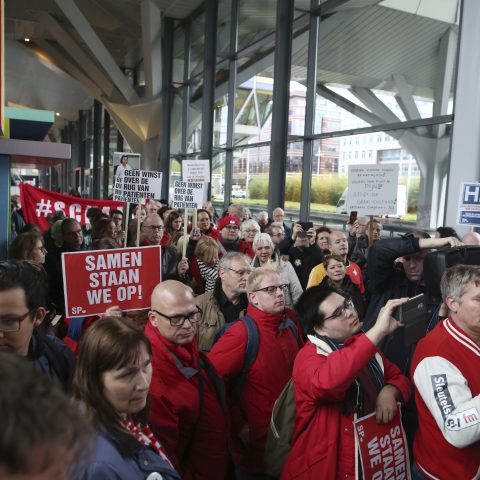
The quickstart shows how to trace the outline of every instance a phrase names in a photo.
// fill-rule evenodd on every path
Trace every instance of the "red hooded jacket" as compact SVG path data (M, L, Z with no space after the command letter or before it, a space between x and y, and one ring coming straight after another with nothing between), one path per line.
M215 383L203 368L202 370L203 408L199 412L200 398L198 376L198 365L199 359L209 362L204 354L198 351L194 340L186 346L181 346L166 340L152 324L148 323L144 331L151 342L153 356L152 360L153 372L150 389L151 403L150 423L153 431L165 448L171 461L183 480L224 480L228 460L227 443L228 431L225 410L221 404L219 388L215 388ZM217 377L217 387L222 386L221 378Z
M231 450L234 463L242 471L255 474L264 474L263 457L267 432L274 403L291 377L294 359L302 343L300 330L298 341L290 328L281 329L279 326L286 314L268 314L249 304L246 314L254 319L259 330L259 346L257 356L246 376L240 400L233 393L229 397L229 403L231 419ZM238 322L227 330L209 353L208 357L227 384L227 391L242 370L248 336L244 322ZM287 309L289 318L296 321L296 317L293 311Z

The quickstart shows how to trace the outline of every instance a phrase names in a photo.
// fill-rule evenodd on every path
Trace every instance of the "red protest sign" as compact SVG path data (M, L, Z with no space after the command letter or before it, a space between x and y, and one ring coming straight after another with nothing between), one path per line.
M383 424L377 424L374 413L358 419L354 422L355 432L360 453L364 480L411 480L410 466L407 443L401 420L401 412L400 405L398 405L396 415L389 423Z
M149 246L145 247L62 253L62 264L64 284L66 317L78 317L104 313L107 307L117 305L123 310L133 310L149 308L152 291L161 280L161 246Z
M109 214L110 210L118 209L123 210L124 203L116 201L86 199L68 195L61 194L22 183L20 186L20 198L23 212L26 222L38 225L42 231L47 230L51 226L48 221L48 217L56 211L62 211L67 218L74 218L82 224L88 223L86 216L86 212L88 208L94 206L100 208L104 213Z

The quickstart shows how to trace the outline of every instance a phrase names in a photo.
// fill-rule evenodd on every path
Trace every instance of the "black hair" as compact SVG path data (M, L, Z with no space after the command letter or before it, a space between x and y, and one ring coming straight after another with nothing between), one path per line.
M460 240L460 239L455 229L451 227L445 226L441 226L436 229L436 232L438 232L440 236L440 238L453 237L454 237Z
M122 215L123 218L123 212L121 210L115 209L109 212L111 213L109 214L110 218L113 218L113 215L118 214Z
M337 291L329 287L321 286L315 286L310 288L309 288L302 293L294 308L297 314L298 319L305 333L310 335L315 334L314 327L322 327L324 316L319 310L319 308L324 301L333 293L338 293Z
M198 214L202 213L206 213L208 216L211 222L212 219L210 213L205 209L197 209L197 217L198 215Z
M46 306L47 280L45 271L41 265L25 260L11 260L0 262L0 291L4 291L16 288L20 288L24 290L26 299L27 309L32 310Z

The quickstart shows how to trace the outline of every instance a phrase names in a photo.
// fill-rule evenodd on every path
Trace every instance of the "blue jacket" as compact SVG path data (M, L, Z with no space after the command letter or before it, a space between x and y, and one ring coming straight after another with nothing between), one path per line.
M76 362L75 356L65 343L56 337L51 335L47 335L36 330L34 330L31 338L27 355L27 359L33 363L36 369L46 376L55 383L60 385L67 394L71 389L73 376Z
M113 439L101 433L97 433L94 450L94 455L85 473L81 476L81 480L142 480L146 479L151 480L180 480L178 473L160 456L152 449L141 444L136 454L131 457L125 457L121 455Z

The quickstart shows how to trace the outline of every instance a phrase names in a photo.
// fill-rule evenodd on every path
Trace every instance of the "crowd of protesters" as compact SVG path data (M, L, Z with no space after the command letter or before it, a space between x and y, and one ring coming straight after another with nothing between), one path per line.
M0 478L224 480L312 479L365 479L355 439L353 420L374 413L377 423L389 423L397 414L400 403L414 480L480 477L480 266L459 264L447 269L441 280L441 297L430 293L425 285L424 258L433 251L467 245L480 245L480 235L473 232L461 239L451 227L438 227L433 239L426 231L414 230L397 237L382 236L382 219L356 218L344 230L316 229L311 223L287 222L282 208L252 216L247 207L234 203L219 217L210 202L194 212L195 221L186 217L184 211L170 208L167 200L151 201L126 218L120 209L106 214L94 206L87 211L88 223L83 225L57 211L50 219L51 227L46 233L24 222L18 197L12 200L12 231L16 232L9 248L9 260L0 262L0 401L3 419L0 425ZM161 282L154 288L149 310L123 312L114 304L101 316L66 318L64 308L64 285L61 260L64 252L111 249L133 246L161 245ZM288 454L273 477L265 465L265 451L274 404L292 381L296 416ZM421 293L426 297L425 337L405 348L401 306Z

